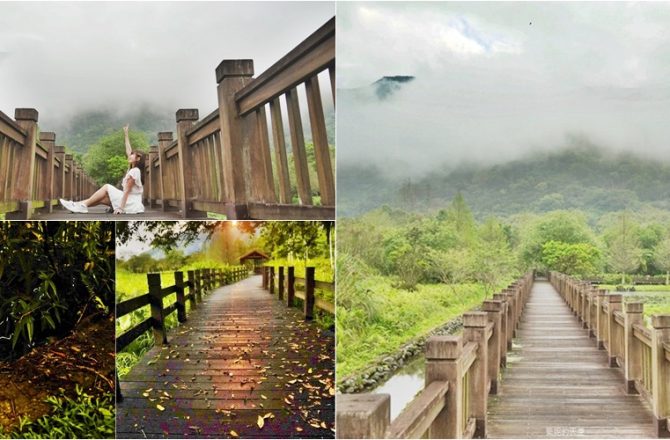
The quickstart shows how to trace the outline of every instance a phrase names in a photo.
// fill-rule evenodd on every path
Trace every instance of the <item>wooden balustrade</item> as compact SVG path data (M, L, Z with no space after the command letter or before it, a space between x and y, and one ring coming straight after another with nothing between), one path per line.
M155 342L159 344L167 343L167 331L165 327L165 319L176 310L179 323L186 321L186 301L190 302L191 308L195 308L202 300L202 296L214 288L239 281L248 276L248 269L241 267L227 270L217 269L203 269L186 271L186 281L184 281L184 271L175 271L175 284L170 286L162 286L160 273L147 273L149 292L116 304L116 320L147 305L151 305L151 316L126 331L116 338L117 351L121 351L141 335L150 329L153 329ZM176 298L175 302L167 306L163 304L163 298L176 292Z
M436 336L429 338L426 344L425 387L403 410L394 420L390 421L390 396L386 394L342 394L337 396L336 409L337 438L464 438L486 438L488 395L498 393L501 369L505 364L505 354L518 325L533 284L533 273L529 272L502 292L494 295L494 299L484 301L480 312L468 312L463 315L463 331L461 335L451 336Z
M335 194L334 165L331 160L319 76L323 73L329 75L333 106L335 102L335 18L325 24L255 79L253 60L223 60L216 69L218 108L199 121L198 109L181 109L176 112L176 133L162 132L158 134L158 146L152 147L147 155L144 198L149 207L161 206L163 210L178 209L184 218L206 217L208 212L224 214L230 219L335 219ZM56 147L54 133L43 133L38 138L37 111L33 109L16 109L15 121L0 112L0 213L7 213L8 218L30 218L35 209L51 210L59 198L82 200L98 188L95 184L61 147ZM300 88L305 93L314 153L316 182L310 182L310 170L298 94ZM281 101L284 97L294 169L293 180L290 176ZM298 202L294 204L294 196L291 192L291 180L295 181ZM318 194L320 201L316 201L312 194ZM269 132L268 114L272 133Z
M176 311L179 324L187 321L186 302L189 301L191 309L197 308L198 303L202 303L202 296L217 287L239 281L248 276L248 270L244 267L237 267L229 270L215 269L200 269L187 271L187 279L184 280L184 271L174 271L175 284L170 286L162 286L160 273L147 273L147 279L149 292L116 304L116 320L148 305L150 306L150 316L116 337L116 348L118 353L147 331L152 330L155 343L159 345L168 344L167 329L164 322L168 316ZM163 300L167 295L176 294L175 302L165 306ZM117 376L116 383L116 396L119 401L123 399Z
M651 328L645 326L643 318L644 304L639 302L630 302L622 303L622 295L609 293L605 290L593 288L590 283L581 281L557 272L551 272L548 279L583 323L584 328L589 329L590 335L595 338L599 348L607 350L610 366L621 369L624 380L625 388L629 394L640 394L650 403L654 413L656 433L658 437L670 437L669 421L670 415L670 315L656 315L651 317Z
M305 267L305 278L301 278L295 277L295 268L292 266L285 267L263 266L261 270L262 280L262 287L268 290L271 295L277 293L278 299L285 302L289 308L296 305L295 299L297 298L303 301L303 310L306 321L314 318L314 312L315 308L333 315L335 314L335 304L315 296L315 288L321 289L333 292L336 284L315 280L315 267ZM304 286L302 291L297 286Z
M185 218L202 216L209 212L224 214L230 219L335 219L335 194L334 167L331 161L319 77L320 73L328 71L334 106L335 24L334 17L255 79L253 60L223 60L216 69L218 108L200 120L198 109L179 109L176 115L176 136L169 132L159 133L159 146L150 150L148 166L149 191L145 195L150 205L161 205L164 209L179 208ZM318 182L310 182L304 131L299 107L298 90L302 84L305 88ZM298 203L294 203L291 191L284 126L280 100L283 95L287 111ZM315 203L312 189L317 185L321 204ZM271 121L271 136L268 127L268 113Z
M78 164L73 163L72 156L65 154L64 147L56 145L56 134L51 132L39 132L38 123L38 112L34 109L15 109L15 121L0 111L0 214L6 214L7 219L29 219L36 210L51 212L54 206L58 206L58 198L64 198L78 200L89 196L97 187L91 178L85 174Z

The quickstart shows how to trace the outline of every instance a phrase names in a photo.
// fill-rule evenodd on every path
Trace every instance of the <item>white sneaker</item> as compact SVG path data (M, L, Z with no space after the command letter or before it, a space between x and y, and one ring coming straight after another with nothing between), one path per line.
M88 209L87 208L82 202L78 202L68 201L63 199L59 199L60 202L63 207L70 211L74 213L88 213Z
M73 202L60 198L62 199L59 199L60 204L66 209L70 211L72 211L72 208Z
M73 202L72 207L72 212L79 213L88 213L88 209L86 205L85 205L81 202Z

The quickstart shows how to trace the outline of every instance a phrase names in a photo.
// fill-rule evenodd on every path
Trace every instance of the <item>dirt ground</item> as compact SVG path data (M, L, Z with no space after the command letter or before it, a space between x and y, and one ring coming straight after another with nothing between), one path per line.
M77 328L68 336L53 343L36 347L30 352L13 362L0 362L0 426L10 430L22 416L34 420L46 414L51 407L43 401L48 395L60 395L62 391L67 395L74 395L77 384L89 394L93 395L114 392L115 339L113 317L102 317L98 316L81 322Z

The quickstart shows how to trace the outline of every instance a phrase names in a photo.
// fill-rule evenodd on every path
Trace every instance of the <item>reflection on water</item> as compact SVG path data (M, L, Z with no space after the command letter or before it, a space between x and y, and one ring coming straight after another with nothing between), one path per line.
M372 391L372 393L386 393L391 395L391 420L395 419L406 405L413 399L416 394L424 388L425 357L421 355L408 362L391 377Z

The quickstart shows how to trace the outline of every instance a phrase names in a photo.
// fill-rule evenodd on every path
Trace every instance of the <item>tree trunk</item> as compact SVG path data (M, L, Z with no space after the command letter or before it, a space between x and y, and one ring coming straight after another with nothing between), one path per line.
M625 273L622 273L622 282L621 280L622 287L625 283Z
M664 284L669 285L670 283L670 271L666 271L666 283Z

